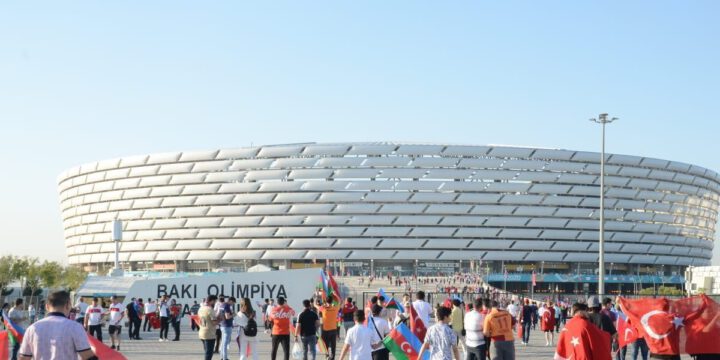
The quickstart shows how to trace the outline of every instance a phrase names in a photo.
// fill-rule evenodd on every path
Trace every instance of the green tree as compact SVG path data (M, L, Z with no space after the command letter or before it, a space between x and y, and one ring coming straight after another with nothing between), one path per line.
M44 261L39 270L39 277L41 286L50 289L57 288L60 284L64 269L59 263L52 261Z
M62 286L66 288L69 291L73 291L79 288L84 282L87 276L87 274L84 270L79 267L73 266L69 266L64 269L62 276Z
M11 294L12 291L7 288L13 281L17 280L16 274L13 270L16 258L8 255L0 257L0 298Z

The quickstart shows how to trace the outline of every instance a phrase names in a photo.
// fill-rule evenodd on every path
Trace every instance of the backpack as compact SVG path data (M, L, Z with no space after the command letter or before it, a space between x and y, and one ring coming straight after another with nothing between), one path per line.
M244 335L248 337L254 337L256 336L258 331L257 327L257 323L254 318L255 317L250 317L248 320L247 324L244 328Z

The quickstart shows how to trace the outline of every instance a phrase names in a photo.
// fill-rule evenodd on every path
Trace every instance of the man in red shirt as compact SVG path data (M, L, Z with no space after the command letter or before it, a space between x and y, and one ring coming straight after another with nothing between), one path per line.
M284 297L278 297L277 301L278 305L273 308L269 314L269 318L273 323L272 333L271 338L272 338L271 359L276 360L278 346L282 345L284 353L284 360L289 360L290 352L289 344L290 342L290 329L292 318L295 314L294 310L286 304L286 301Z
M353 315L357 308L354 304L352 298L348 297L342 309L342 318L346 336L349 329L353 327L354 325Z

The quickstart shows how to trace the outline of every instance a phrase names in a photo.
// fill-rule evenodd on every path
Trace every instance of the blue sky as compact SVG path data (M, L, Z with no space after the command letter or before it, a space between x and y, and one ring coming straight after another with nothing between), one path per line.
M1 253L29 254L62 261L64 252L55 178L64 169L84 162L139 153L309 141L371 141L384 140L486 144L510 144L590 150L599 149L599 129L586 120L602 111L622 118L609 129L608 151L685 161L720 171L717 146L720 72L718 2L608 1L601 2L547 1L470 2L368 1L180 2L176 1L72 2L0 2L0 160L3 165L0 223L3 233Z

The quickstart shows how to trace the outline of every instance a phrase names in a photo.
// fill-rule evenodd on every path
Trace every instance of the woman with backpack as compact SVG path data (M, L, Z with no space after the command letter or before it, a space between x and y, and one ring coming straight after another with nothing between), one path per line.
M252 358L254 360L258 360L258 344L256 315L249 298L242 298L241 303L240 310L237 315L238 319L237 321L239 328L237 340L239 346L240 360L244 360Z

